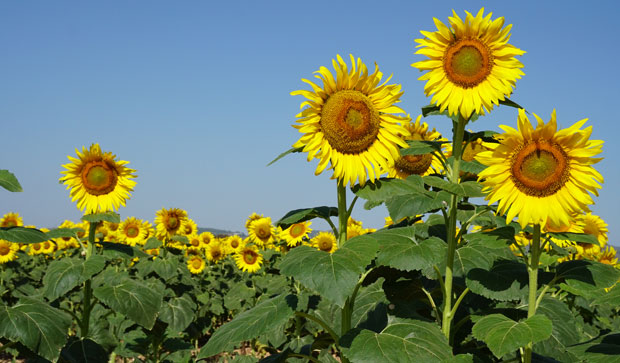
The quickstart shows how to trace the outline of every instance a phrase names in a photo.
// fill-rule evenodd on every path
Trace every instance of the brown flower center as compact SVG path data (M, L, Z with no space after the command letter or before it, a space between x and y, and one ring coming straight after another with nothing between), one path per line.
M103 161L91 161L86 164L82 170L81 175L82 183L87 193L98 196L107 194L113 191L116 186L118 179L118 171Z
M485 80L491 71L493 60L490 51L486 45L476 39L463 39L457 41L447 48L443 61L444 69L448 78L454 83L464 88L470 88L475 86Z
M552 195L558 191L569 179L569 162L568 157L561 147L543 140L531 142L519 149L513 154L511 171L512 179L519 190L530 196L543 197Z
M193 268L195 269L199 269L202 265L202 260L198 258L194 258L191 263Z
M139 234L139 229L134 226L128 226L125 230L125 232L126 236L130 238L134 238L138 236Z
M318 244L320 250L328 252L331 251L331 250L333 246L333 241L330 239L328 238L324 238L320 240Z
M421 155L408 155L402 156L396 161L395 166L399 172L408 176L413 174L420 175L424 174L428 170L431 165L432 161L432 154L425 154Z
M289 232L292 238L297 238L305 233L305 225L302 223L297 223L292 226L291 225L290 232Z
M0 254L1 256L5 256L9 254L10 252L10 248L8 244L4 243L0 244Z
M251 265L253 265L257 260L258 254L252 250L245 250L243 254L243 258L246 264Z
M320 124L324 134L331 147L340 152L346 154L356 154L367 150L377 139L380 127L380 117L368 97L359 91L347 90L342 90L333 94L328 98L323 106Z

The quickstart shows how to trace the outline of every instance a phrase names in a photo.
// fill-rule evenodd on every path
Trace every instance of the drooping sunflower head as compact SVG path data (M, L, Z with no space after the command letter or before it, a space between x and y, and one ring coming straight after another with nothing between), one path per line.
M19 215L18 213L17 213L10 212L5 214L1 219L0 217L0 227L10 227L23 226L23 220Z
M387 171L389 177L394 177L404 179L413 174L420 175L428 175L442 170L442 164L439 158L432 153L417 155L402 155L397 158L394 163L390 163ZM409 132L409 136L405 137L406 140L433 141L442 141L441 134L434 129L430 130L427 123L421 123L422 115L419 115L414 122L412 121L405 126Z
M384 83L379 84L383 76L376 65L373 73L369 74L365 64L351 55L351 70L339 55L332 62L336 72L336 77L325 67L321 67L316 73L315 77L322 81L322 87L307 79L301 79L311 87L313 91L301 90L291 92L291 95L303 95L307 100L301 103L302 111L296 116L298 124L294 125L303 135L293 146L303 147L303 151L308 153L308 162L317 157L319 161L315 174L320 174L329 165L334 172L332 178L338 179L343 185L354 184L357 180L362 186L369 178L372 182L381 174L386 165L398 157L398 148L407 146L401 137L409 134L399 123L410 121L408 116L398 116L405 112L395 105L403 93L400 85L386 85L391 76Z
M161 239L170 238L175 235L179 233L180 229L187 219L187 212L181 209L175 208L166 209L164 208L157 212L155 220L157 237Z
M137 244L144 244L147 233L147 231L144 226L143 221L134 217L130 217L126 219L119 225L118 230L121 237L128 245L134 246Z
M255 246L248 245L245 246L234 254L234 259L237 267L243 271L253 273L260 270L261 266L263 262L263 257Z
M256 220L251 223L248 230L250 239L251 241L259 246L264 247L274 241L276 229L272 224L270 217L265 217Z
M489 193L486 198L491 204L499 200L498 213L506 213L508 222L517 216L522 227L531 224L561 226L570 224L570 216L587 209L587 205L594 203L589 193L596 195L604 178L591 166L602 159L593 157L600 153L603 141L589 139L592 131L591 127L580 129L588 119L579 121L568 128L557 131L556 114L553 110L550 122L546 124L536 114L537 126L533 127L524 111L519 109L518 130L505 126L499 126L506 132L498 137L499 143L486 143L490 150L481 152L476 156L476 160L488 167L478 175L485 189Z
M0 239L0 264L3 264L7 262L15 260L17 257L17 253L19 250L19 244Z
M279 234L286 242L287 246L292 247L297 246L303 239L308 237L309 233L313 230L310 227L312 221L306 221L293 224L288 228L283 231Z
M132 179L136 177L135 170L126 167L128 161L117 160L115 155L109 152L102 152L99 144L92 144L89 149L84 148L80 153L76 148L77 158L67 156L71 162L62 166L66 169L60 172L65 175L59 179L70 189L71 201L77 201L77 207L86 213L95 213L116 210L121 206L125 206L127 200L136 183Z
M325 252L332 253L337 250L337 243L334 234L327 232L321 232L311 239L311 246Z
M192 255L187 261L188 270L193 274L197 274L202 272L205 268L206 264L205 262L200 256L196 255Z
M514 57L525 54L525 52L509 44L511 25L504 27L504 17L491 20L492 12L485 15L483 8L474 16L467 11L464 21L453 10L453 16L449 18L449 27L434 17L434 22L437 28L436 32L420 31L425 38L416 40L418 49L416 53L430 58L411 65L426 73L418 79L426 81L425 92L427 96L434 94L430 102L439 106L442 113L446 108L451 116L459 114L467 120L474 112L481 114L492 110L493 105L498 105L500 100L505 100L512 92L517 80L524 74L521 70L523 64Z

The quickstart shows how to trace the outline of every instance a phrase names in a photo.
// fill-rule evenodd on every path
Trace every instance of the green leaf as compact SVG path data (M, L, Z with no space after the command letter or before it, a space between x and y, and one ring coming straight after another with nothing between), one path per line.
M82 340L77 340L70 343L61 351L61 361L69 363L108 363L108 354L102 346L89 339Z
M132 259L137 257L142 258L150 258L151 256L140 249L132 246L119 243L111 242L100 242L103 249L103 256L110 259L114 259L118 258L125 259Z
M620 284L616 284L613 288L608 291L606 291L596 298L595 297L594 303L597 305L609 305L613 307L617 307L620 300Z
M409 147L400 149L400 156L413 155L422 155L434 152L435 151L441 151L442 144L444 144L447 142L436 141L414 140L407 141Z
M43 232L39 230L34 228L18 227L0 227L0 238L11 242L27 244L38 243L46 241L50 238Z
M526 296L528 288L528 276L526 266L519 262L511 260L497 260L490 269L474 268L467 273L466 280L466 284L472 292L488 298L503 301L519 300Z
M615 332L598 337L590 341L569 347L569 351L579 357L582 361L590 363L620 363L620 333Z
M94 289L93 293L95 297L115 311L122 314L147 329L151 329L154 323L161 306L163 297L161 292L153 290L143 283L126 277L116 278L110 278L106 275L102 284Z
M526 110L524 108L515 102L509 99L510 98L506 98L503 100L499 100L499 104L519 109L523 109Z
M0 335L14 341L18 341L40 356L51 361L55 361L58 357L62 348L67 340L67 332L71 324L71 317L67 314L44 303L35 299L27 297L23 297L18 303L11 307L0 304Z
M385 278L379 278L377 281L365 287L360 288L359 292L356 298L351 318L352 327L363 328L378 332L387 326L387 309L388 301L382 287Z
M153 270L156 273L165 280L167 280L178 275L178 267L179 261L174 258L165 258L157 258L150 262L152 264Z
M288 228L291 225L297 223L302 222L313 219L319 217L319 218L328 219L333 216L338 216L338 209L334 207L320 206L320 207L297 209L289 212L279 220L276 224L284 229Z
M620 277L620 271L612 266L594 261L584 260L573 260L564 262L557 266L556 273L560 279L564 279L567 285L578 290L588 291L594 289L599 290L613 286L617 282Z
M597 246L600 245L597 238L594 236L589 234L564 232L560 233L550 233L546 233L551 237L561 240L571 241L592 244Z
M297 297L290 295L280 295L275 297L261 302L251 309L244 312L238 315L231 321L223 325L217 329L208 341L201 349L196 359L201 359L210 357L219 353L227 349L232 345L255 338L264 333L276 329L287 322L294 314L294 310L297 304Z
M384 178L379 179L374 182L368 182L362 187L357 184L351 190L359 197L374 203L382 203L395 196L400 195L407 195L412 193L417 194L422 194L426 192L422 178L417 175L411 175L406 179Z
M11 192L22 192L23 190L16 177L12 173L7 170L0 170L0 186L7 190Z
M45 232L49 240L50 239L69 237L74 237L80 232L81 232L85 231L81 228L57 228L51 230L47 232Z
M465 172L471 173L476 175L483 171L488 166L486 166L475 160L470 161L462 160L460 162L460 171ZM448 165L453 165L454 157L450 156L452 157L448 157L447 162Z
M448 181L439 177L435 176L427 176L423 177L425 184L438 188L445 190L453 194L463 197L482 197L487 194L482 192L482 186L480 183L473 181L468 181L457 184Z
M95 223L99 222L104 221L112 223L120 223L120 215L117 213L110 211L108 212L91 214L87 214L82 217L81 220L91 223Z
M52 301L65 294L80 284L91 278L94 275L102 271L105 266L105 258L98 255L93 255L87 260L80 258L72 258L66 257L61 259L55 260L49 264L47 271L43 279L43 293L45 297Z
M544 297L537 309L537 314L541 314L546 316L552 321L553 327L551 336L547 339L537 343L533 346L533 350L538 354L556 359L561 362L578 361L577 357L573 354L567 351L566 346L578 343L580 338L574 316L570 311L565 303L557 299L548 297Z
M535 343L550 338L552 331L552 322L545 315L535 315L523 321L517 322L501 314L492 314L479 319L474 325L472 331L475 338L485 342L493 354L498 358L515 351L519 348L524 347L531 342Z
M378 248L377 242L371 238L361 238L365 236L359 236L350 239L340 248L333 253L329 253L306 246L297 247L287 253L280 264L280 271L284 275L293 277L309 289L317 292L337 305L343 308L346 298L351 295L362 273L370 262L374 258Z
M269 166L273 164L277 161L289 154L294 153L298 153L303 151L303 147L298 147L296 148L292 148L284 152L279 155L266 166Z
M155 237L150 237L147 241L143 247L144 250L153 249L161 247L163 244L164 243Z
M186 293L180 297L174 297L163 304L159 319L169 324L168 328L171 332L176 333L181 332L186 329L193 320L196 307L196 305L188 295Z
M353 340L350 348L345 354L352 362L379 363L402 362L435 362L452 358L452 349L437 324L407 319L395 319L378 334L369 330L363 330Z
M407 217L419 215L435 210L437 210L448 203L450 199L450 194L445 191L436 192L426 191L426 192L418 194L399 195L391 198L385 203L392 220L397 221Z
M379 245L379 251L377 259L377 264L393 267L397 269L406 271L419 270L431 267L441 261L446 244L438 238L434 237L423 239L416 236L417 226L386 229L377 232L356 237L360 240L368 240L373 241Z
M421 108L423 117L434 115L443 115L449 118L455 122L459 121L459 113L450 116L447 109L440 113L440 107L436 105L430 104ZM478 119L479 115L473 112L468 121L472 122Z
M474 363L474 358L472 354L459 354L451 358L443 360L442 363Z
M464 239L467 241L469 245L473 245L482 246L493 249L505 248L515 242L514 236L516 232L511 226L505 226L489 231L464 234Z

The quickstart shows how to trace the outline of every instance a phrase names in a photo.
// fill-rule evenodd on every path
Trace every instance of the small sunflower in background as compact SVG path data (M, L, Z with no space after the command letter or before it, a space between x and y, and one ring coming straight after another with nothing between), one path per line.
M226 258L226 252L220 242L216 240L217 241L212 241L206 248L206 256L208 260L214 263L216 263L223 259L225 256Z
M249 229L251 223L254 221L264 217L264 215L260 214L260 215L254 212L248 217L248 218L245 223L245 228L248 229Z
M129 217L122 222L119 226L118 230L121 237L128 245L133 246L137 244L144 244L145 239L147 234L147 230L144 227L143 221L134 217Z
M418 44L416 53L430 58L411 65L421 71L428 71L418 79L426 82L424 89L426 96L433 95L430 103L438 105L441 112L447 109L450 116L460 114L464 119L469 119L473 113L482 114L489 111L511 94L517 82L524 74L521 70L523 64L514 57L524 55L525 52L509 44L511 25L504 27L504 17L491 20L492 13L484 14L484 7L474 16L467 11L464 21L453 10L453 17L449 17L449 27L434 17L434 22L437 28L436 32L420 31L425 38L415 40Z
M70 189L71 201L77 201L77 207L86 213L96 213L116 210L121 206L125 205L136 182L131 179L136 178L135 171L125 166L129 163L123 160L116 160L116 156L109 152L102 152L99 144L92 144L88 150L85 146L80 153L76 148L77 158L67 156L71 162L62 166L66 169L60 172L65 175L59 179Z
M188 218L187 218L180 228L179 233L180 234L187 236L198 233L198 231L197 224L192 219Z
M253 273L260 270L261 266L263 262L263 256L259 252L257 246L247 245L242 248L242 249L234 254L234 259L237 266L241 270L246 272Z
M181 209L177 208L173 208L167 209L163 208L157 212L155 220L157 237L161 239L168 239L180 233L180 229L187 219L187 212Z
M338 247L337 246L337 242L335 237L333 233L329 232L321 232L311 239L311 246L325 252L332 253L336 251Z
M608 226L603 219L598 216L589 212L581 216L580 221L583 226L583 232L592 235L596 237L600 245L603 246L608 242L608 235L607 237L608 230Z
M241 237L237 235L231 235L225 239L225 245L227 249L227 253L230 254L238 252L244 248L245 244L244 239Z
M23 226L23 220L19 215L18 213L10 212L5 214L4 214L2 218L0 218L0 227L10 227Z
M251 222L248 229L248 233L251 241L257 245L261 247L265 247L269 245L274 241L275 237L276 230L274 226L272 225L270 217L264 217L255 220Z
M198 274L202 272L205 269L206 265L205 261L199 256L197 255L190 255L192 256L188 258L187 262L188 270L193 274Z
M195 234L191 235L186 237L188 237L188 241L189 243L188 248L196 249L200 249L204 246L199 236Z
M290 247L294 247L298 245L303 239L308 237L309 233L313 230L309 228L312 222L310 221L306 221L293 224L286 229L282 231L279 235L286 243Z
M518 216L518 222L523 228L529 224L562 226L570 224L570 216L587 209L587 205L594 203L589 193L596 195L604 178L591 166L602 159L593 157L601 153L603 141L589 139L592 131L591 127L580 129L588 119L582 120L565 129L557 130L556 111L552 112L550 121L546 124L536 114L537 124L535 129L527 117L524 110L520 108L518 118L518 130L501 125L505 133L497 136L499 143L485 143L490 150L481 152L476 156L476 160L488 167L478 175L486 191L490 192L486 198L490 204L498 202L498 213L506 213L508 223Z
M15 243L1 239L0 240L0 265L14 260L17 258L17 253L19 250L19 244Z
M308 162L317 157L319 161L315 174L320 174L329 166L334 171L332 178L337 179L345 186L349 183L353 185L358 181L361 186L369 179L373 181L378 178L384 169L399 156L398 148L407 146L401 135L408 135L408 131L400 124L409 121L408 116L404 116L405 112L396 105L403 93L400 85L386 85L391 76L381 84L383 75L376 64L374 72L370 73L360 58L355 59L351 54L351 69L339 55L332 62L335 71L335 76L325 67L320 67L314 76L322 82L322 87L307 79L302 79L312 90L297 90L290 94L304 96L307 100L301 103L302 110L297 116L297 124L293 126L303 134L293 147L303 147L303 151L308 153Z
M441 160L437 156L432 153L417 155L403 155L398 157L394 162L389 164L387 171L389 177L393 177L401 179L405 179L409 176L414 174L423 176L439 172L444 169ZM427 123L421 123L422 115L419 115L413 123L413 121L405 125L409 132L409 136L405 137L405 140L430 141L438 141L442 140L441 134L434 129L430 130Z
M213 234L211 232L205 231L206 232L202 232L199 236L200 241L201 239L202 245L205 249L211 242L215 240L215 238Z

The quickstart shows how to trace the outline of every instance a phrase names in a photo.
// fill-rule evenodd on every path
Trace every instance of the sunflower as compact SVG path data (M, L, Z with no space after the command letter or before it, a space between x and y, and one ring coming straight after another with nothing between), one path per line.
M59 249L78 248L79 244L75 236L73 237L61 237L56 240L57 245ZM68 229L77 228L82 228L81 224L77 225L73 222L69 220L65 220L58 228L70 228Z
M17 253L19 250L19 244L0 239L0 264L3 264L7 262L15 260L17 257Z
M248 218L245 223L245 228L248 229L249 229L250 224L254 221L264 217L262 214L260 215L254 212L248 217Z
M187 212L181 209L176 208L172 208L168 209L163 208L157 212L155 220L157 237L161 239L168 239L177 234L178 234L182 226L187 219Z
M313 229L309 228L312 222L310 221L306 221L293 224L288 228L280 233L281 238L284 239L289 247L293 247L299 244L303 239L307 237L312 230Z
M443 169L442 162L437 156L432 153L417 155L405 155L398 158L392 163L390 163L387 171L389 177L394 177L404 179L413 174L420 175L426 175L439 172ZM427 123L420 123L422 115L418 115L415 122L411 122L405 126L409 132L409 136L405 137L406 140L434 141L445 140L441 138L441 134L434 129L429 131L429 127Z
M602 248L608 241L607 235L608 231L607 224L598 216L589 212L581 216L581 221L583 225L583 233L589 234L596 237Z
M483 114L511 94L517 79L521 78L523 65L515 56L522 56L525 52L509 44L511 24L502 29L504 22L503 16L491 21L491 13L484 15L484 7L474 16L467 11L464 21L453 10L453 17L449 17L449 27L434 17L437 32L420 31L425 38L416 40L418 50L415 54L421 54L430 58L411 65L421 71L428 71L418 79L425 81L425 95L434 94L430 102L439 106L441 112L447 109L451 116L459 114L467 120L473 113Z
M535 115L538 122L536 129L532 126L523 109L519 109L518 130L505 126L499 126L506 132L498 137L499 143L486 143L491 150L480 152L475 159L488 167L478 175L486 191L490 191L486 198L490 204L499 201L498 213L507 213L507 223L517 216L522 227L531 224L547 225L548 219L553 226L566 225L570 223L570 215L587 209L587 205L594 203L588 191L597 196L597 190L604 179L591 165L602 159L593 157L601 152L602 140L588 140L593 128L580 129L588 119L580 120L568 128L557 131L556 112L552 111L550 123L544 124L542 119Z
M199 256L196 255L192 255L187 261L188 270L193 274L198 274L202 272L205 268L206 264L204 260Z
M188 248L192 248L199 249L203 248L204 244L203 244L201 239L197 234L193 234L186 237L188 237L189 244Z
M257 219L251 222L248 229L249 235L251 241L259 246L264 247L272 242L275 238L275 227L272 225L270 217L265 217Z
M19 215L18 213L16 213L10 212L6 214L1 218L0 219L0 227L8 227L23 226L23 220Z
M299 124L293 126L304 135L292 146L297 148L302 147L304 152L308 152L308 162L315 158L320 159L315 174L320 174L330 163L334 173L332 177L342 181L342 185L353 184L358 180L363 186L368 178L372 181L379 177L385 167L399 157L398 148L407 146L401 135L407 136L409 132L399 123L409 121L409 117L394 115L406 113L395 105L403 93L400 85L385 85L391 77L379 86L383 74L376 65L373 73L369 74L366 65L351 55L351 70L339 55L332 62L336 72L336 78L326 67L320 67L315 77L322 81L322 87L307 79L301 80L312 87L312 91L302 90L291 92L291 95L302 95L308 99L301 104L302 110L296 117Z
M200 234L199 237L204 247L208 246L211 242L215 240L215 238L213 234L211 232L205 231Z
M311 246L325 252L334 253L337 249L337 243L334 234L327 232L321 232L311 239Z
M129 217L122 222L119 227L118 230L122 239L129 245L134 246L137 244L143 244L147 234L147 231L144 227L143 221L134 217Z
M216 240L210 243L209 244L206 248L206 256L209 261L216 263L222 259L226 256L226 252L220 242Z
M144 242L146 242L150 237L154 237L155 235L155 230L150 222L146 220L145 219L142 223L142 226L143 228L146 232L146 234L144 238Z
M263 262L263 257L255 246L244 246L241 250L234 254L235 264L236 262L237 267L243 271L253 273L260 270L261 266Z
M245 245L244 239L241 237L237 235L231 235L224 240L224 243L229 254L235 253L241 250Z
M60 172L66 176L61 177L60 181L67 185L67 189L71 189L70 193L73 202L77 200L77 208L88 213L93 213L117 210L120 206L124 206L136 182L130 179L136 178L135 170L126 167L127 161L115 160L116 156L109 152L102 152L98 144L92 144L89 149L83 148L81 153L76 149L78 158L68 157L71 162L62 166L66 169Z
M197 224L192 219L188 218L187 218L185 222L182 225L179 231L180 234L187 236L189 236L198 232Z

